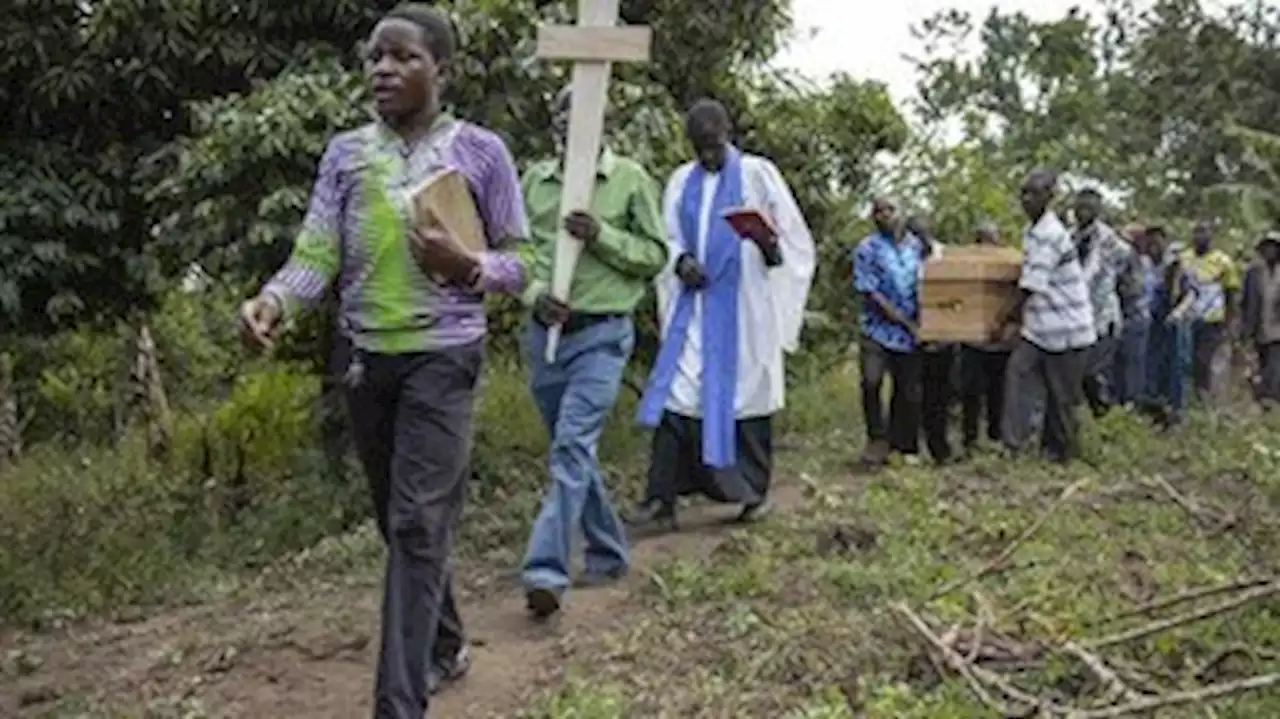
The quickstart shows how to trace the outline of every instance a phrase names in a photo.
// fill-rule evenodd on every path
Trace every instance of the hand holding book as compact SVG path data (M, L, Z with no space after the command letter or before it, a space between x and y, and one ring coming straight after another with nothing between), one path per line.
M772 244L776 242L778 235L777 230L770 219L757 209L745 207L727 209L722 216L733 228L741 238L751 240L759 244Z

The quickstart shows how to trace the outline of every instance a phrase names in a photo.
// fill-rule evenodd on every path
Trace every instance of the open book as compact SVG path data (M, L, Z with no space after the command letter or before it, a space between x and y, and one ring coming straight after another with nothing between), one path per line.
M474 256L488 250L485 232L466 178L457 169L448 168L433 174L408 190L406 199L410 210L412 224L418 228L443 229L460 248Z
M744 239L750 239L758 230L763 229L774 236L778 235L777 229L769 218L757 209L746 207L738 207L725 210L722 215L740 237Z

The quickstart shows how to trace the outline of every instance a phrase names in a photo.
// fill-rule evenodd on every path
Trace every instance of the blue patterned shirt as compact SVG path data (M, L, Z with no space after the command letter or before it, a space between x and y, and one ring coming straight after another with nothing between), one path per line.
M854 290L860 294L877 293L906 318L916 321L919 316L918 287L922 261L922 244L916 237L908 235L901 243L897 242L888 234L877 232L862 240L852 254ZM890 319L876 303L864 300L860 316L862 335L868 339L892 351L906 352L916 349L916 340L906 328Z

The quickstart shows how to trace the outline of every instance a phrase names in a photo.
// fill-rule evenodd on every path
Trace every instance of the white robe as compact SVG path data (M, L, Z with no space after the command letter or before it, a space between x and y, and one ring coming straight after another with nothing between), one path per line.
M816 250L812 235L792 194L776 166L765 158L743 154L741 163L744 203L768 216L778 230L783 265L768 269L759 248L752 241L742 241L741 281L739 289L739 367L736 387L735 418L739 420L770 416L784 407L784 351L793 352L798 346L804 311L816 264ZM665 341L682 285L674 271L676 259L694 245L683 236L679 212L684 186L695 164L689 163L675 170L664 193L664 210L670 250L668 266L655 280L661 332ZM703 297L695 297L694 314L665 407L670 412L692 418L701 418L702 328ZM719 174L705 174L699 225L699 261L705 263L705 242Z

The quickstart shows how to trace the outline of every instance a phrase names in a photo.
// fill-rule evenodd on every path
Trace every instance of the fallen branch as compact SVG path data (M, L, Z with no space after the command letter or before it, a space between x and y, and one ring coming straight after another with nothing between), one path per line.
M1201 506L1180 492L1162 476L1156 475L1145 481L1163 491L1168 496L1206 530L1213 531L1220 531L1229 524L1229 520L1208 509Z
M966 662L960 654L940 640L920 617L903 602L893 604L893 609L935 650L942 655L948 665L962 676L982 702L1005 717L1028 716L1035 710L1066 716L1074 710L1046 701L1019 689L998 674ZM1007 698L1027 706L1024 710L1015 710L991 695L987 686L995 687Z
M1168 630L1223 614L1260 599L1264 599L1280 593L1280 582L1274 582L1249 590L1230 600L1219 604L1154 622L1129 630L1082 643L1086 649L1094 650L1138 640Z
M1068 642L1063 646L1063 650L1077 659L1087 667L1099 680L1107 690L1103 702L1109 704L1113 703L1121 697L1130 702L1142 701L1143 697L1137 692L1131 688L1100 658L1086 650L1074 642Z
M1083 711L1070 714L1068 719L1112 719L1130 715L1148 713L1154 710L1180 705L1211 701L1225 697L1263 689L1280 684L1280 674L1269 674L1221 684L1212 685L1193 690L1181 691L1149 698L1123 705L1097 710Z
M1050 507L1045 510L1035 521L1020 534L998 555L971 574L946 584L929 597L929 601L935 600L1001 569L1023 543L1039 531L1053 514L1088 484L1089 479L1081 479L1066 488Z
M1234 591L1251 588L1280 581L1280 577L1267 577L1243 578L1216 585L1192 588L1164 598L1159 598L1101 620L1098 624L1107 624L1124 619L1143 615L1217 595Z

